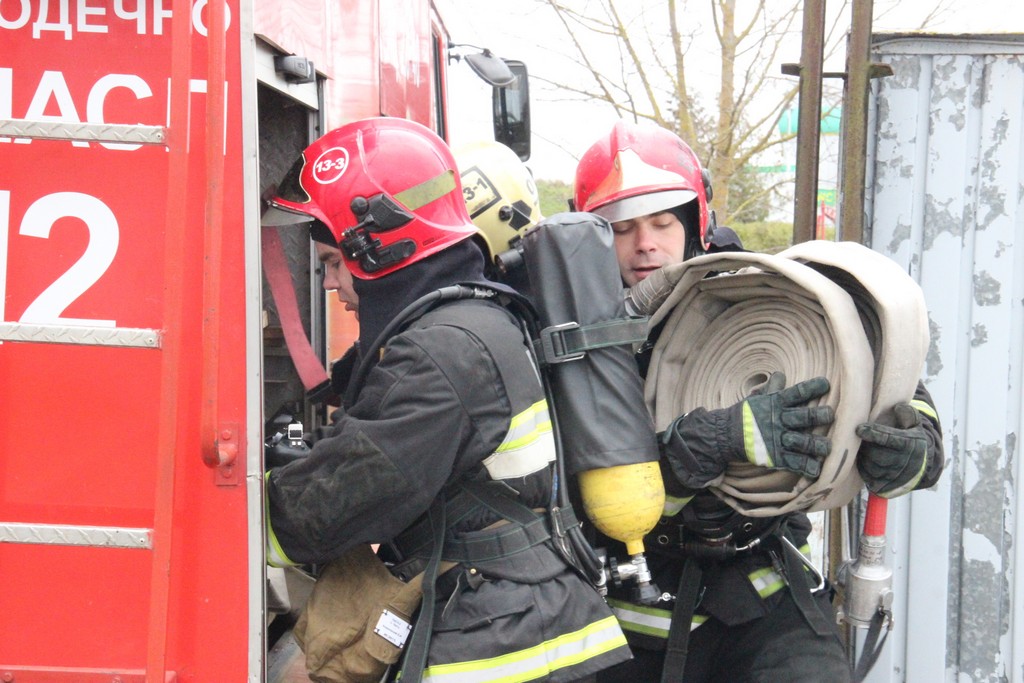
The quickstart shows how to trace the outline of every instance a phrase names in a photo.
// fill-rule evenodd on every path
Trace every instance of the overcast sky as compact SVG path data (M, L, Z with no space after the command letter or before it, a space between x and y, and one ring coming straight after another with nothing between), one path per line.
M556 79L565 69L564 31L541 0L434 0L455 43L469 43L489 48L499 56L524 61L532 75L545 75ZM535 83L531 91L532 144L533 152L528 164L537 178L561 180L571 183L577 159L590 144L608 129L617 117L608 104L570 102ZM490 88L473 75L465 63L454 63L449 68L451 136L453 145L476 139L494 137L490 125ZM927 28L937 32L1024 32L1024 3L1020 0L946 0L943 4L948 7L941 21ZM875 0L875 32L914 29L937 3L918 0L890 3L885 0ZM781 61L799 61L799 41L794 41L790 52ZM713 80L698 94L706 101L714 102ZM687 0L695 7L708 7L708 0ZM842 69L842 63L828 68ZM895 6L879 16L891 4Z

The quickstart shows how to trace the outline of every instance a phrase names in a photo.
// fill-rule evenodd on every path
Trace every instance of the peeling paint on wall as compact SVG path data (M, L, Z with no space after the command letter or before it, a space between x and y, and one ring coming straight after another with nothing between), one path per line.
M1007 681L998 655L1000 639L1009 630L1010 592L1007 568L1012 566L1013 537L1006 529L1007 470L1001 443L979 444L977 450L966 452L966 458L976 467L976 480L964 496L963 556L964 564L963 586L971 588L962 592L960 609L962 616L960 672L971 672L973 681Z
M908 223L899 222L893 231L893 236L888 245L889 253L896 253L899 249L901 243L911 238L911 227Z
M1011 123L1004 113L992 126L989 144L985 148L981 163L980 174L983 183L979 189L978 205L985 209L978 212L978 229L983 231L997 219L1004 218L1007 214L1006 199L1011 190L999 182L999 176L1006 153L1002 146L1007 143Z
M942 233L962 238L965 228L965 222L961 215L953 213L949 208L959 199L949 198L941 200L928 193L925 199L924 212L924 249L928 250L933 246L935 238Z
M975 324L972 329L970 344L973 347L977 347L983 345L988 339L987 331L984 325L980 324Z
M1006 216L1005 202L1006 196L1006 191L992 186L983 186L979 193L979 205L987 210L983 214L978 216L978 230L983 230L988 228L993 222Z
M946 116L946 120L953 124L955 129L959 131L963 129L966 123L966 116L965 112L970 83L968 73L958 67L956 59L952 57L935 58L932 75L933 87L931 95L932 105L942 103L947 104L951 102L956 104Z
M899 260L919 280L929 305L930 341L925 363L926 381L943 421L948 464L931 498L922 494L907 504L911 513L894 535L894 578L902 578L910 588L902 627L897 624L885 672L872 672L872 682L913 683L942 680L959 683L1021 683L1024 679L1024 643L1020 619L1023 607L1013 600L1024 593L1024 573L1013 540L1024 521L1019 517L1024 493L1017 488L1016 435L1020 428L1021 330L1024 272L1024 156L1024 34L973 35L873 35L873 58L892 65L896 75L873 83L868 152L870 246Z
M916 90L919 84L922 67L920 58L915 55L893 55L886 61L892 65L894 73L888 79L887 85L894 89Z
M961 674L968 673L973 683L1009 683L1004 664L1000 661L998 644L1001 635L1007 632L1009 627L1007 610L992 611L990 591L965 594L961 610L962 627L959 669ZM1006 573L989 562L965 561L963 581L964 585L998 587L999 601L1005 606L1009 588Z
M959 606L961 601L960 592L954 589L948 592L946 612L947 616L945 664L947 671L956 672L959 662L958 653L963 620ZM961 562L962 550L963 507L951 504L948 545L949 586L963 586L963 576L964 568ZM950 500L962 500L964 488L964 477L959 465L963 460L955 423L946 427L952 431L952 448L947 457L943 476L950 479Z
M1001 283L984 270L975 273L973 277L973 289L974 299L977 305L982 306L991 306L998 305L1001 301L1000 295Z
M1011 540L1003 537L1003 506L1005 502L1003 449L1000 442L990 444L979 444L977 450L968 450L965 454L968 462L974 465L976 475L965 480L965 484L969 487L965 494L965 505L964 528L984 536L996 547L1000 547Z
M929 347L926 358L926 376L933 377L939 374L943 367L939 343L941 339L941 329L929 312Z

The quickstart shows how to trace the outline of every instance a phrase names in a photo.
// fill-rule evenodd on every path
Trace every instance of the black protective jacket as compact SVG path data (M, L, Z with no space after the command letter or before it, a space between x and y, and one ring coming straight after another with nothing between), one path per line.
M732 534L731 545L742 547L755 538L770 534L782 534L795 546L806 553L811 524L804 513L795 513L776 518L752 518L741 515L707 490L687 489L674 475L667 460L680 454L663 453L661 468L669 501L686 501L685 505L661 523L646 539L653 578L663 590L674 593L681 578L685 544L701 553L700 546L714 546L702 541L705 537ZM701 559L703 570L694 622L699 623L710 616L729 626L742 624L771 612L787 585L777 552L773 555L770 544L761 542L755 549L730 555L708 551ZM663 649L674 603L668 602L640 616L624 592L610 598L632 644L654 649ZM940 424L935 414L933 401L923 384L919 383L913 400L932 407L931 413L919 410L922 425L929 439L928 458L924 474L916 489L934 486L943 470L944 456ZM686 429L700 431L701 425L692 422ZM808 577L813 588L817 577Z
M307 458L269 472L266 488L270 545L292 563L319 563L331 560L356 544L375 543L397 548L399 562L429 555L434 538L415 529L429 529L424 513L441 502L465 499L466 482L495 489L522 514L542 520L551 498L554 447L543 389L518 325L507 310L489 301L471 300L445 304L426 313L388 339L352 403L329 437L317 442ZM532 524L531 546L486 557L466 555L477 540L486 550L495 531L481 531L496 522L503 533L514 526L499 506L467 505L447 520L442 556L461 564L440 578L424 681L450 672L453 667L472 667L473 680L486 681L522 670L537 673L530 680L570 681L629 658L624 637L611 612L594 589L569 566L542 533L546 525ZM361 292L361 309L368 303Z

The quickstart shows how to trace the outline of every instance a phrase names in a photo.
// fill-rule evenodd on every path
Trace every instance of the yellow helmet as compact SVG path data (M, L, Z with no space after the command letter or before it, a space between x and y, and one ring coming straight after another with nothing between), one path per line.
M457 166L460 171L464 197L469 214L488 251L487 258L491 262L500 254L511 248L513 240L521 233L541 220L540 205L537 187L529 170L509 147L495 141L485 140L466 144L454 150Z

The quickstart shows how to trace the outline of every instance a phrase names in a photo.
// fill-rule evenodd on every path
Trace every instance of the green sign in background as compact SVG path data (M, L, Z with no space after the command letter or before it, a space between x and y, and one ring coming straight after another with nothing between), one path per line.
M821 134L838 134L841 122L841 107L837 106L823 112L821 120ZM779 132L784 135L796 133L798 129L799 111L796 107L784 111L780 117L778 125Z

